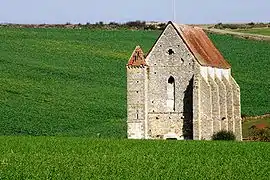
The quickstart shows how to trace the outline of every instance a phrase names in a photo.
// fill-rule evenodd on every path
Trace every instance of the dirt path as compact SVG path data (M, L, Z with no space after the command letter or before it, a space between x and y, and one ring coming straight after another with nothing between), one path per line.
M221 34L228 34L238 37L246 39L260 40L263 41L270 41L270 36L261 35L255 34L246 33L236 32L228 30L217 29L213 28L202 28L207 32Z
M247 117L249 116L245 117L242 117L242 120L243 122L251 120L255 120L267 118L270 118L270 114L268 113L263 115L257 116L253 116Z

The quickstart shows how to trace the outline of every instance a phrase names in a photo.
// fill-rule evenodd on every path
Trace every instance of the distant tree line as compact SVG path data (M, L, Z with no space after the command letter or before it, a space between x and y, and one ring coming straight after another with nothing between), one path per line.
M21 28L61 28L80 29L84 28L97 29L122 29L143 30L164 30L166 26L166 23L154 22L149 22L137 20L138 21L130 21L123 23L113 22L105 23L102 21L97 22L93 23L88 22L84 24L79 23L77 24L73 24L69 22L67 22L64 24L12 24L8 23L0 24L0 26L4 27L9 26ZM270 27L270 22L268 23L257 23L252 22L248 23L239 24L227 23L220 23L212 25L211 26L212 28L223 29L240 29L257 28Z
M214 24L214 28L221 29L242 29L257 28L270 27L270 22L268 23L259 23L249 22L251 23L236 24L230 23L232 24L227 24L219 23L215 25Z
M137 20L138 21L131 21L123 23L112 22L106 23L102 21L94 23L92 23L88 22L84 24L78 23L80 24L73 24L69 22L67 22L64 24L9 24L11 23L0 24L0 26L5 26L3 27L9 26L21 28L61 28L80 29L84 28L97 29L124 29L143 30L161 30L165 29L166 23L152 22L141 21Z

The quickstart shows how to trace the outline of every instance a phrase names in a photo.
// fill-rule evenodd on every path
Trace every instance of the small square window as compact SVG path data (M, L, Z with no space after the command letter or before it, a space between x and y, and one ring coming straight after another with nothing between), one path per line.
M169 49L168 52L169 55L171 55L175 53L172 49Z

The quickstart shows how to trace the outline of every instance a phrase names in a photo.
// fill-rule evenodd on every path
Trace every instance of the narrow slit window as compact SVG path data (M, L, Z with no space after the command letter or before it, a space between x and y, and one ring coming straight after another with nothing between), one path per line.
M139 119L139 111L137 109L136 114L136 119Z
M184 59L182 57L181 59L181 63L184 63Z
M171 112L175 111L175 80L171 75L169 79L168 78L167 89L167 107L169 112Z

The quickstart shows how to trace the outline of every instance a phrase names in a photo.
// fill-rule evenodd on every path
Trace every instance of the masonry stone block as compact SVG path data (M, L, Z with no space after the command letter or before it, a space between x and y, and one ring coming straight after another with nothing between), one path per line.
M200 128L201 134L201 139L210 140L212 135L213 135L213 128L212 109L212 103L211 92L211 88L207 80L202 77L200 80L200 112L201 130Z

